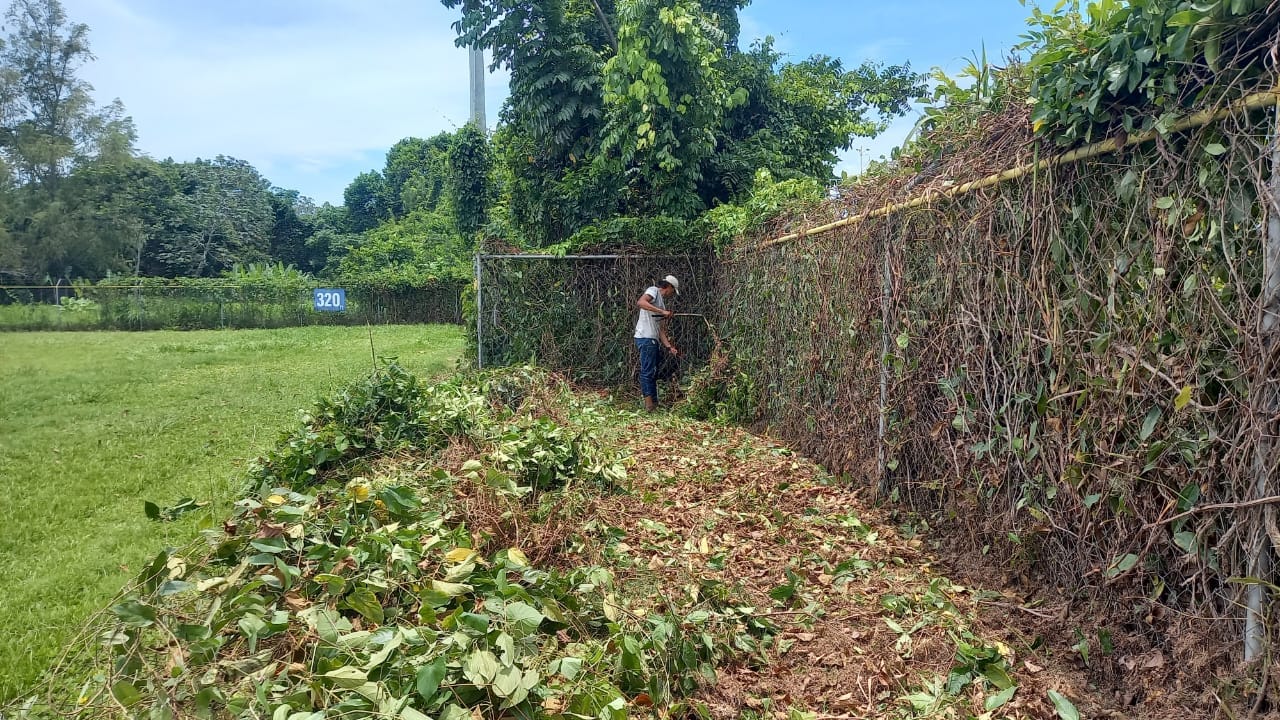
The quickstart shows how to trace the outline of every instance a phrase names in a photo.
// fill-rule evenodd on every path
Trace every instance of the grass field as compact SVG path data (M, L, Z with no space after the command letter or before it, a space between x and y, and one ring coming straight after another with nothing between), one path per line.
M196 536L201 522L222 515L238 487L244 464L297 422L297 409L370 370L373 362L367 328L313 327L266 330L127 333L3 333L0 341L0 579L0 703L17 695L48 668L85 618L105 605L162 546L184 544ZM447 326L385 326L372 329L375 352L423 376L451 371L463 345L460 330ZM148 520L143 511L144 500L165 507L184 497L213 502L209 512L194 513L169 524Z

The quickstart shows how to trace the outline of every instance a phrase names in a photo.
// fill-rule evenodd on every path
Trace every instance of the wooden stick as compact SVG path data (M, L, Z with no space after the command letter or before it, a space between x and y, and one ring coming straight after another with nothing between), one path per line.
M1024 165L941 191L929 191L911 200L887 205L877 209L823 225L803 230L763 242L755 249L763 249L861 222L929 204L939 199L950 198L1019 178L1041 170L1074 163L1152 141L1161 136L1198 128L1228 117L1274 106L1280 99L1280 89L1250 95L1238 102L1219 110L1205 110L1189 116L1173 124L1165 131L1152 130L1138 135L1109 139L1036 162Z
M1143 530L1168 524L1192 515L1215 510L1236 509L1241 509L1263 505L1280 503L1280 494L1248 501L1229 503L1222 503L1206 505L1194 508L1166 519L1145 524Z

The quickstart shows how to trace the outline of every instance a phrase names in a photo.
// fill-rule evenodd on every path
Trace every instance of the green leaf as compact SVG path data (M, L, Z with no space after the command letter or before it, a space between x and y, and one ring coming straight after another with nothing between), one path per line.
M468 655L463 664L463 675L471 682L476 685L487 685L491 683L501 667L497 658L492 652L485 650L475 650Z
M908 332L904 331L896 337L895 342L898 348L905 350L909 347L910 337Z
M465 584L448 582L433 580L432 585L433 590L448 597L456 597L464 594L472 590L472 586Z
M465 612L459 616L459 622L464 626L482 635L488 632L490 621L489 615Z
M522 671L517 667L501 667L495 674L492 684L493 691L499 696L503 698L510 698L517 690L521 689Z
M419 667L416 676L416 691L425 702L433 699L447 671L446 661L444 657L437 657L433 662Z
M348 667L342 667L325 673L322 677L331 680L335 686L347 689L354 689L362 686L368 681L367 674L363 671L356 668Z
M1157 424L1162 416L1162 411L1158 408L1152 408L1145 417L1140 430L1139 439L1145 441L1150 438L1154 431Z
M144 501L144 512L146 517L151 520L158 521L161 519L160 509L158 505L149 501Z
M317 583L325 585L327 593L336 596L341 594L346 584L346 579L338 575L329 573L320 573L314 576L313 580Z
M169 580L160 586L158 593L161 597L166 597L193 591L196 587L193 583L177 580Z
M185 642L192 643L207 639L212 636L212 631L207 625L180 624L174 631L175 636Z
M261 552L265 553L274 554L279 553L287 549L286 543L283 537L268 538L251 540L250 545Z
M1166 210L1172 208L1175 204L1174 198L1169 196L1164 196L1159 198L1155 201L1155 205L1157 208Z
M510 633L514 638L518 640L536 633L540 625L545 618L542 614L532 607L522 602L513 602L506 605L505 612Z
M110 608L111 612L126 625L137 627L146 627L152 625L156 619L156 612L154 608L144 604L135 599L128 599Z
M989 696L985 699L984 707L986 712L991 712L1001 707L1013 698L1018 689L1017 685L1013 685L997 694Z
M1139 559L1137 555L1130 553L1114 559L1106 572L1106 577L1111 578L1115 577L1133 568L1137 563Z
M123 706L128 707L136 704L142 700L142 694L133 684L122 680L111 686L111 695Z
M508 632L501 632L492 645L502 652L503 661L504 665L513 665L516 655L514 639Z
M400 631L396 630L392 636L383 646L379 651L371 656L368 662L364 665L364 669L371 670L385 662L390 656L402 643L404 638Z
M1226 147L1219 143L1212 143L1207 145L1204 149L1206 153L1212 156L1220 156L1226 152Z
M257 639L265 634L269 629L265 621L259 615L248 614L239 619L237 625L241 630L245 637L249 639L250 653L255 652Z
M1205 41L1204 49L1206 62L1210 69L1216 72L1220 71L1219 59L1221 51L1221 35L1214 31Z
M361 587L352 592L345 600L346 605L373 623L380 624L384 622L384 612L381 604L376 595L369 588Z
M471 720L472 716L469 711L455 704L451 703L445 707L439 716L439 720Z
M1017 687L1015 683L1002 666L993 664L987 666L981 673L992 685L1001 690L1006 690Z
M1070 700L1061 694L1053 690L1048 690L1048 696L1056 710L1060 720L1080 720L1080 714Z
M319 606L314 606L303 611L299 615L304 621L314 629L323 642L332 645L338 644L340 633L351 629L351 624L332 609Z
M1175 410L1181 411L1188 406L1192 398L1193 389L1189 386L1185 386L1181 390L1175 398L1174 403Z
M582 669L583 661L581 658L573 657L564 657L559 662L559 673L567 679L571 681L575 679Z

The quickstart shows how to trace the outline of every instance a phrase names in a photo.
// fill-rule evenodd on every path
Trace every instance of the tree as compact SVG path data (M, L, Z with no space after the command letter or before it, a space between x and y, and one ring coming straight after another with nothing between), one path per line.
M616 151L625 165L635 169L633 190L642 194L654 211L677 216L691 216L704 207L696 189L702 177L702 165L716 149L716 132L725 111L746 100L746 90L729 91L721 64L724 33L694 0L656 3L651 0L619 0L618 53L606 64L604 101L609 114L602 151Z
M113 155L131 154L134 129L118 101L101 110L95 109L91 95L92 87L77 76L77 71L93 57L89 49L87 25L70 22L58 0L14 0L6 15L9 31L0 76L0 123L3 127L2 144L20 183L37 183L50 193L57 182L69 174L75 163L94 156L104 149Z
M506 212L514 230L539 247L557 242L586 224L608 216L616 209L622 185L620 167L590 166L598 151L604 119L602 67L616 51L616 16L614 0L461 0L442 0L447 7L463 7L457 44L464 47L476 44L492 51L492 66L511 72L511 90L495 141L495 156L509 180Z
M437 278L463 278L470 274L469 247L456 232L450 219L438 213L418 210L403 218L386 222L368 232L340 260L339 271L342 276L387 287L394 287L401 283L415 284Z
M703 209L748 194L759 169L782 180L806 178L829 182L838 151L850 147L853 137L880 132L886 119L906 112L909 101L924 91L921 79L907 67L865 64L851 71L824 55L784 65L768 40L745 53L738 49L739 13L748 0L442 0L447 7L461 8L457 45L491 48L494 64L511 72L511 92L492 143L505 193L496 204L513 235L536 247L558 243L583 228L618 215L691 217Z
M199 277L216 275L238 264L266 261L269 256L271 231L274 219L268 182L247 162L219 155L212 161L198 160L178 167L178 192L171 198L172 226L161 242L157 258L165 267L167 274Z
M448 173L448 156L454 142L454 134L443 132L427 140L412 137L401 140L389 150L385 167L382 174L384 179L384 203L393 217L402 217L417 209L435 210L443 200Z
M492 161L488 139L484 131L470 123L459 130L448 156L448 185L452 200L453 216L458 233L465 237L470 237L484 225L487 219L490 200Z
M359 174L344 191L344 204L347 211L348 231L356 233L364 232L377 226L380 221L391 218L391 213L386 204L386 186L383 176L375 170Z
M318 252L309 242L315 231L312 221L318 210L312 201L295 190L272 188L269 197L273 217L269 252L271 260L311 273L322 271L327 259L327 252Z
M868 62L849 72L838 59L817 55L797 63L782 63L769 38L728 59L729 85L746 89L746 102L728 112L718 133L716 151L706 170L699 190L707 204L729 202L750 191L758 170L765 169L777 180L807 177L826 182L832 177L839 150L849 150L855 137L871 137L885 130L888 119L908 112L910 101L925 92L923 77L911 71L909 65L884 66Z

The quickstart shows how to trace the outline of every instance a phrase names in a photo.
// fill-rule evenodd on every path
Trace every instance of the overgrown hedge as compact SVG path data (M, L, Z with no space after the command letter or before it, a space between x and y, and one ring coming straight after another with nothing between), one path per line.
M449 279L387 285L345 280L319 281L306 275L268 280L225 278L150 278L110 279L100 283L48 288L0 289L0 330L122 330L268 328L314 325L457 323L462 321L461 292L467 281ZM320 286L345 289L347 306L344 312L315 312L312 291Z

